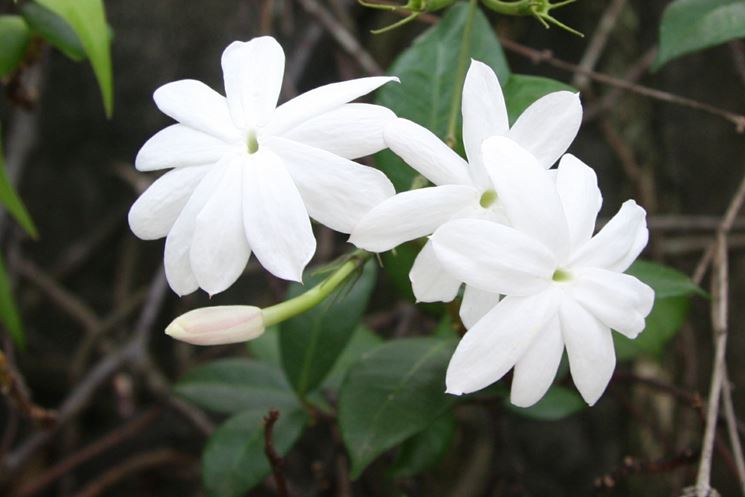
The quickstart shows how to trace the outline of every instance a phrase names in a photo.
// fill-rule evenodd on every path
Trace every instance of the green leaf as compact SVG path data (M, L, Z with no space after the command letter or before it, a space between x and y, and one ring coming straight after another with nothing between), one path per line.
M9 332L15 343L21 348L25 347L25 335L22 324L12 292L11 284L6 270L2 258L0 258L0 319Z
M53 11L33 1L29 1L21 6L21 12L24 18L33 31L37 33L52 45L58 49L71 59L75 61L82 61L86 56L85 50L80 40L68 23Z
M246 347L249 351L251 356L257 360L269 363L278 366L281 364L279 344L279 330L277 325L268 327L265 331L259 338L246 342Z
M6 76L14 71L22 61L31 38L31 33L26 23L22 17L14 15L4 15L0 17L0 77Z
M699 295L702 296L707 296L706 292L696 285L687 275L667 266L642 260L638 260L625 272L636 277L654 289L656 299L673 297Z
M349 370L340 392L338 404L339 423L343 439L351 458L351 477L356 479L375 457L425 429L453 403L454 398L443 393L446 368L455 346L455 341L432 338L412 338L391 341L383 344L364 355L360 361Z
M506 84L503 89L510 123L514 123L518 116L535 101L549 93L560 91L569 91L575 93L578 91L571 86L555 80L547 78L525 75L511 74Z
M282 364L289 380L302 398L322 382L334 365L339 355L351 337L365 310L375 284L377 269L375 261L369 261L359 276L354 275L332 295L313 309L281 324L279 336ZM293 284L288 291L288 299L293 297L321 282L328 275L324 274L313 274L312 270L306 272L303 285Z
M268 412L263 410L251 410L231 418L218 428L209 440L202 458L203 481L208 497L242 497L252 488L261 482L271 471L264 449L264 423L263 418ZM307 414L299 409L281 411L280 416L273 429L273 445L278 454L285 455L300 436L307 420Z
M543 421L552 421L562 419L586 408L587 405L576 391L568 389L558 385L553 385L539 402L528 408L520 408L510 403L508 398L505 399L505 406L511 411L525 417Z
M265 412L271 408L283 409L300 407L299 403L281 371L276 365L247 359L225 359L216 361L194 369L187 373L174 387L175 392L182 397L199 406L218 412L231 414L249 410L261 410Z
M32 220L30 215L13 187L7 174L4 159L2 145L0 142L0 202L23 228L28 234L34 238L38 238L38 231Z
M323 387L337 392L340 387L342 382L349 368L358 362L364 354L382 343L383 339L370 330L362 326L358 326L354 331L351 338L342 352L339 356L331 371L323 384Z
M455 81L464 28L468 14L468 6L462 3L452 7L436 25L428 30L397 58L388 72L401 78L401 84L385 85L378 93L377 103L389 107L400 117L409 119L427 128L443 140L446 136L454 89L458 86ZM485 15L479 9L475 16L471 36L469 57L486 63L495 70L501 81L506 81L509 75L509 68L498 40ZM416 173L393 154L387 151L377 155L377 165L388 175L398 191L409 190Z
M428 427L423 431L404 442L393 464L393 476L398 477L407 477L414 476L438 464L449 448L455 433L456 424L452 412L447 412L438 418Z
M103 0L36 0L43 6L54 12L68 23L79 39L91 63L98 82L107 116L111 117L113 110L113 79L110 48L110 36L106 18Z
M745 37L745 0L676 0L669 4L665 10L661 21L659 47L653 69L656 70L666 63L683 55L717 45L733 39Z
M636 339L632 340L618 333L613 332L617 358L621 361L632 359L641 354L657 359L661 359L668 343L680 329L687 319L690 306L689 297L679 296L659 299L655 300L654 306L651 313L646 319L646 325L644 330Z

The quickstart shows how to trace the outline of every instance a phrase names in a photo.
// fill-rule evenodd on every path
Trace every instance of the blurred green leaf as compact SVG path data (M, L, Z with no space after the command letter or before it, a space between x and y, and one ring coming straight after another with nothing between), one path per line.
M0 142L0 202L23 228L28 234L34 238L38 238L38 231L31 217L12 185L7 175L2 145Z
M334 365L342 351L350 339L364 312L375 284L377 269L375 261L369 261L360 275L354 275L333 294L315 308L281 324L279 336L282 364L289 380L301 397L310 392L322 382ZM293 284L288 291L288 299L296 296L324 280L327 274L315 274L309 269L304 276L304 285Z
M6 76L14 71L22 61L31 38L31 33L28 26L22 17L14 15L2 15L0 18L0 77Z
M706 292L699 287L685 274L667 266L647 261L638 260L625 272L636 277L654 289L656 299L672 297L698 295L703 296L707 296Z
M257 360L279 366L281 363L279 344L279 334L278 325L268 327L263 334L259 338L246 342L246 347L249 351L251 356Z
M106 114L109 118L113 111L113 79L110 48L110 36L109 29L107 24L103 0L36 0L43 6L54 12L67 22L76 34L80 41L91 63L101 91Z
M520 114L535 101L549 93L560 91L570 91L576 94L577 90L571 86L555 80L547 78L525 75L511 74L506 84L503 89L507 107L510 122L512 125Z
M544 397L537 403L530 407L526 408L517 407L510 403L509 397L505 398L505 406L511 411L522 416L543 421L552 421L562 419L571 415L587 407L587 405L576 391L568 389L558 385L554 385L548 391Z
M638 355L643 354L657 359L661 359L666 349L666 345L675 335L686 321L690 306L690 301L688 297L669 297L656 300L652 311L646 320L645 330L635 339L631 340L619 333L613 332L617 358L621 361L632 359Z
M444 381L446 368L455 346L456 341L433 338L411 338L387 342L368 352L348 372L340 391L338 406L339 423L343 439L351 458L351 478L357 478L368 465L380 454L426 428L454 402L454 397L444 394Z
M401 78L401 85L386 85L378 93L376 103L389 107L400 117L409 119L427 128L442 139L446 138L448 122L456 81L457 68L464 28L468 14L468 5L461 3L452 7L438 23L423 34L395 60L388 72ZM501 81L506 81L509 75L509 68L498 40L485 15L479 9L475 17L472 32L469 57L486 63L495 70ZM398 191L408 190L417 173L406 165L389 150L377 155L377 164L389 177Z
M2 258L0 258L0 319L7 329L16 344L21 348L25 347L25 335L22 324L12 292L12 287Z
M258 484L270 473L271 469L264 451L264 417L268 412L264 410L252 410L237 415L231 418L219 427L209 439L202 460L203 481L208 497L243 497L252 488ZM302 409L288 409L281 412L280 416L273 429L273 446L279 455L285 455L300 436L307 421L307 415Z
M24 3L21 7L21 11L24 18L31 28L42 37L72 60L77 61L82 61L87 56L84 48L75 32L67 22L56 13L34 1Z
M652 70L656 70L666 63L680 56L720 44L733 39L745 37L745 0L675 0L666 7L661 21L659 47Z
M370 330L362 326L358 326L354 331L351 338L342 352L339 356L331 371L322 385L326 388L337 392L349 368L358 362L364 354L382 343L383 339Z
M450 446L455 433L456 424L452 412L446 412L424 430L403 443L393 465L393 476L398 477L408 477L416 475L435 466L444 456Z
M175 385L174 389L177 394L195 404L213 411L231 414L249 410L261 410L265 412L272 408L284 409L301 407L294 393L284 377L282 371L275 365L247 359L223 359L196 368L190 371Z

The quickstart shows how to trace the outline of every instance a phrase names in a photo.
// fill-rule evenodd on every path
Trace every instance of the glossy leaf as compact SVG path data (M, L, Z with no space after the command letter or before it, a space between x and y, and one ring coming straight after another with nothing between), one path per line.
M2 258L0 258L0 320L6 328L17 345L21 348L25 346L25 334L20 316L12 292L12 286L10 281Z
M434 338L411 338L391 341L383 344L367 353L349 371L341 388L338 404L339 423L343 439L351 458L351 477L356 478L380 454L425 429L453 403L455 398L444 393L445 388L444 381L446 368L455 346L456 341Z
M654 289L656 299L672 297L687 296L695 295L706 296L707 294L690 279L687 275L670 267L648 261L638 260L625 272L636 277Z
M282 365L290 382L300 395L304 396L318 386L328 374L344 348L350 339L364 312L375 284L377 269L375 261L369 261L358 276L354 275L324 302L309 311L282 323L279 335ZM293 284L288 292L288 298L295 296L323 280L327 274L314 274L311 269L304 276L305 285Z
M449 448L455 433L456 424L452 412L446 412L423 431L409 439L402 446L393 464L393 474L397 477L408 477L416 475L435 466L444 456Z
M509 402L509 398L505 398L505 405L511 411L522 416L543 421L552 421L562 419L571 415L587 407L587 405L576 391L557 385L553 385L539 402L528 408L522 408L515 406Z
M38 231L30 215L12 185L6 171L2 146L0 143L0 204L7 209L11 215L21 226L28 234L34 238L38 238Z
M657 69L666 63L680 56L720 44L733 39L745 37L745 3L741 0L675 0L667 6L664 12L660 26L660 34L659 47L653 69Z
M354 331L351 338L335 363L331 371L323 384L324 388L336 391L340 388L342 382L348 370L361 359L364 354L373 349L382 343L383 339L370 330L362 326L358 326Z
M37 0L40 4L57 14L68 23L79 39L91 63L100 88L106 113L110 117L113 111L113 79L110 48L110 40L109 29L107 24L103 0Z
M38 34L72 60L79 61L85 59L86 55L85 50L80 40L68 23L56 13L34 1L24 3L21 7L21 11L24 18L33 31Z
M22 17L14 15L4 15L0 17L0 77L6 76L14 71L22 61L31 38L31 33L26 23Z
M574 87L552 79L527 75L511 74L506 84L503 89L505 97L509 118L511 124L535 101L549 93L560 91L570 91L576 93L577 91Z
M388 73L400 77L401 85L387 85L378 92L377 103L389 107L399 116L421 124L444 140L446 136L454 89L459 86L455 82L463 35L469 7L463 3L451 7L437 25L427 31L395 60ZM468 56L486 63L496 71L501 81L507 81L509 70L500 44L486 17L478 10L474 20ZM377 155L377 164L389 177L398 191L409 190L416 173L388 150ZM460 120L460 107L457 114Z

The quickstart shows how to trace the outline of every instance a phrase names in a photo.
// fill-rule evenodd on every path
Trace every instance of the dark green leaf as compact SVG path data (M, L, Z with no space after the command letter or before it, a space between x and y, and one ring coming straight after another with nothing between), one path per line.
M86 55L85 50L78 37L68 23L53 11L33 1L22 4L21 11L23 16L30 27L37 33L51 44L64 53L66 56L75 61L80 61L84 59Z
M266 411L271 408L285 409L299 407L299 403L281 371L276 365L247 359L225 359L210 363L192 370L183 377L175 386L175 393L200 406L217 412L234 413L250 410L261 410Z
M720 44L733 39L745 37L745 2L741 0L676 0L669 4L664 12L660 27L660 36L659 47L653 69L657 69L669 61L683 55Z
M446 137L454 90L458 86L455 81L464 28L468 13L468 5L458 4L450 9L437 25L427 31L414 42L412 46L403 52L389 69L389 73L400 77L401 85L385 85L378 94L377 103L389 107L400 116L421 124L443 139ZM507 81L509 70L500 44L486 17L477 10L472 30L469 57L486 63L495 70L501 81ZM389 177L398 191L409 190L416 173L390 152L383 152L377 156L377 164ZM460 119L460 108L457 115Z
M31 38L31 34L27 24L22 17L13 15L4 15L0 17L0 77L6 76L15 70L23 59L27 48Z
M268 328L259 338L246 342L246 346L252 357L257 360L280 366L281 360L279 346L279 331L277 325Z
M338 390L349 368L358 362L364 354L382 343L382 338L363 326L359 326L354 332L350 340L338 358L333 368L324 382L324 387L334 391Z
M452 441L455 432L456 424L452 412L447 412L431 424L428 428L404 442L395 460L393 467L393 474L397 477L407 477L416 475L436 465L446 453Z
M654 289L656 299L672 297L697 295L706 296L706 292L692 282L688 276L670 267L646 261L638 260L625 272L636 277Z
M34 238L38 238L38 231L25 207L15 191L7 175L4 160L2 145L0 142L0 202L23 228L28 234Z
M327 375L351 337L365 310L375 284L377 269L375 261L368 261L361 274L351 276L349 280L323 302L311 310L281 324L279 336L282 364L289 380L299 394L303 396L319 385ZM288 298L292 298L325 279L326 274L314 274L309 270L304 277L304 285L295 284L289 289Z
M661 358L666 349L666 345L679 330L686 321L690 305L689 297L680 296L659 299L655 300L654 308L646 320L645 330L633 341L618 333L613 333L617 356L619 360L627 360L642 354L656 358Z
M263 419L267 412L263 410L252 410L238 415L230 419L218 428L208 442L202 459L203 479L208 497L242 497L271 472L264 450L264 423ZM283 410L273 429L273 445L278 454L282 455L286 454L299 437L307 420L307 415L303 410L295 409Z
M356 479L375 457L426 428L453 403L454 398L444 393L445 372L456 341L433 338L413 338L392 341L383 344L364 355L359 362L349 370L340 392L338 405L339 421L343 439L351 458L351 476Z
M524 75L511 74L507 82L503 89L509 116L509 120L511 125L523 111L535 101L549 93L560 91L570 91L576 93L576 89L564 83L548 78Z
M25 335L21 321L12 292L11 284L6 270L2 258L0 258L0 320L7 329L16 344L21 348L25 346Z
M568 389L554 384L548 391L544 397L536 404L528 408L520 408L510 403L508 398L505 399L505 404L509 410L526 417L544 421L550 421L562 419L587 407L587 405L576 391Z
M79 39L91 63L100 88L106 113L110 117L113 111L113 79L110 48L110 36L109 29L107 24L103 0L36 0L42 5L57 14L68 23Z

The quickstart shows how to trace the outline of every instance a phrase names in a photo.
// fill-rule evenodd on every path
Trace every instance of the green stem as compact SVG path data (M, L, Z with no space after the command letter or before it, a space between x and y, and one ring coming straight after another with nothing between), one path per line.
M452 100L449 119L446 139L446 143L452 148L456 145L457 139L455 134L459 110L460 110L461 100L465 77L468 65L468 61L470 50L471 36L478 0L469 0L469 7L468 16L464 27L463 38L459 55L456 77L456 85Z
M360 249L351 254L350 258L331 275L313 288L298 296L262 310L265 327L272 326L311 309L323 301L331 294L351 275L356 271L370 258L371 254Z
M533 15L531 7L534 2L533 0L501 1L503 0L482 0L483 4L489 9L504 15L521 16Z

